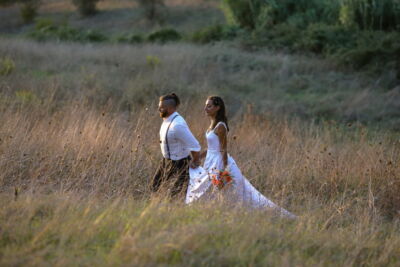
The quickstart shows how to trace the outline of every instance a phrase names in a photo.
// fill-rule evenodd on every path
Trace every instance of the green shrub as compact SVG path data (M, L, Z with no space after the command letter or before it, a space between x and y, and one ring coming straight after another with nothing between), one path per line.
M155 56L150 55L146 56L146 62L149 67L150 65L150 68L154 69L158 67L161 63L161 62L160 58L156 56Z
M97 12L96 6L97 4L100 0L72 0L73 3L77 8L80 14L84 16L88 16L96 14Z
M0 76L5 76L11 74L15 68L15 64L13 60L7 57L5 58L0 59Z
M355 43L354 34L354 30L347 29L338 25L328 25L318 23L320 24L313 24L308 27L304 34L301 34L301 39L299 47L302 49L316 53L329 54L337 52L337 51L345 48L354 47Z
M361 31L354 37L357 41L354 46L338 52L338 58L343 64L350 65L358 69L365 67L368 65L377 67L376 71L383 71L388 64L394 69L400 58L400 33L396 32L390 33L381 32Z
M16 91L15 94L17 101L21 103L22 104L37 104L39 103L39 99L33 92L26 90L19 90L21 91Z
M95 31L91 30L84 30L73 28L67 25L55 25L49 20L46 21L40 20L35 24L35 30L29 33L29 36L35 39L40 41L49 40L66 41L85 42L102 42L108 40L107 36Z
M99 32L92 30L88 30L81 33L82 37L79 41L88 42L103 42L108 40L108 38L106 36Z
M340 15L340 22L346 26L351 25L351 26L355 25L364 30L382 30L386 31L391 30L400 30L400 0L343 0L341 4Z
M148 35L147 40L151 42L156 42L163 43L171 41L177 41L181 39L182 39L182 37L180 33L173 29L165 28L167 29L162 29L154 32Z
M124 43L135 44L142 43L144 41L144 37L142 35L138 34L129 34L125 35L121 35L116 38L116 41L119 43Z
M6 7L11 5L15 3L15 1L13 0L0 0L0 7Z
M255 29L257 25L257 20L261 12L261 10L264 5L263 0L223 0L224 11L225 15L229 17L229 20L233 20L239 25L244 28L251 29Z
M207 43L215 41L225 40L229 40L234 38L237 36L240 29L237 27L228 25L224 25L216 24L218 25L213 25L197 31L193 33L193 34L190 39L194 42L199 43Z
M41 3L41 1L39 0L19 0L19 1L21 4L20 13L24 23L31 23L37 15L37 11Z
M274 0L224 0L224 12L226 16L233 16L235 21L243 28L254 29L261 27L269 27L273 25L285 23L300 27L304 27L310 24L320 22L329 23L336 22L339 16L339 2L336 0ZM226 11L228 6L228 12Z
M53 26L54 24L53 20L45 18L39 18L41 19L37 19L35 23L35 30L40 30L44 28Z
M303 31L292 25L285 23L281 23L283 24L278 24L274 26L267 29L258 29L252 33L252 37L251 41L258 45L266 45L274 48L294 50L300 45L300 41L302 37Z

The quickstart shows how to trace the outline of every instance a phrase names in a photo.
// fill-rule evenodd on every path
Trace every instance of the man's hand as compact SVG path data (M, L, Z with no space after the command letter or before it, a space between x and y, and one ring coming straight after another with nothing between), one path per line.
M190 165L191 168L195 169L200 166L200 161L198 160L191 160Z
M194 169L200 166L200 154L199 152L191 151L192 159L190 163L190 167Z

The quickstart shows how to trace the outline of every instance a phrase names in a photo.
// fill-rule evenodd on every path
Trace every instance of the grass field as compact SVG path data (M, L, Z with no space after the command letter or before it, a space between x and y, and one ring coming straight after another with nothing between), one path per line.
M398 266L400 261L400 153L399 131L400 89L390 84L390 78L346 71L318 58L301 55L290 55L264 49L252 52L244 51L237 43L225 42L202 46L186 43L129 45L35 42L9 34L0 39L0 266L60 266L127 265L144 266L167 265L198 266ZM161 121L156 110L159 95L176 91L183 101L180 111L201 143L205 147L204 133L208 122L202 111L206 97L211 94L221 95L227 103L230 128L228 150L251 183L270 199L299 216L294 222L278 218L269 212L227 208L223 203L197 203L191 206L166 199L163 195L151 196L148 185L161 156L158 144L158 132ZM70 6L63 2L52 1L40 12L69 12ZM113 12L116 4L134 8L129 1L103 1L99 8ZM212 1L200 6L194 8L215 8ZM181 27L188 29L197 28L195 21ZM110 26L109 32L119 31Z
M56 23L67 23L73 27L82 28L100 31L105 34L138 33L146 33L161 28L170 27L174 28L183 33L189 33L212 24L224 22L224 17L222 13L218 8L217 1L209 1L193 0L189 1L171 0L165 2L168 8L163 11L163 17L161 22L149 22L143 16L143 11L137 5L136 0L112 0L100 1L98 5L99 15L86 18L80 17L71 1L61 0L45 0L38 11L38 19L51 19ZM19 34L26 32L32 29L34 25L24 25L19 16L19 6L12 6L0 10L0 16L5 19L0 23L0 31L8 33Z

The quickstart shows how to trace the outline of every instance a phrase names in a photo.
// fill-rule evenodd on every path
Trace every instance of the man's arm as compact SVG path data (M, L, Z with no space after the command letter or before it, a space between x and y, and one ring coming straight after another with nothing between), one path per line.
M193 168L197 168L200 164L200 152L201 148L199 143L195 137L193 135L189 129L187 125L186 125L179 124L175 126L175 130L177 134L177 136L185 145L191 152L192 159L191 166Z

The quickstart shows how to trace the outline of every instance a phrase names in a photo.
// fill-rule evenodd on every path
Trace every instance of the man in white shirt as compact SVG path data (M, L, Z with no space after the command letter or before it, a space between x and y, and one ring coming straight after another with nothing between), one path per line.
M163 158L153 178L152 187L152 191L156 192L160 190L161 186L170 192L171 197L177 196L180 193L186 194L187 185L189 180L189 176L188 172L189 166L195 168L200 165L200 153L201 148L198 142L191 132L185 120L176 110L180 103L179 99L174 93L161 96L158 109L163 120L160 130L160 145Z

